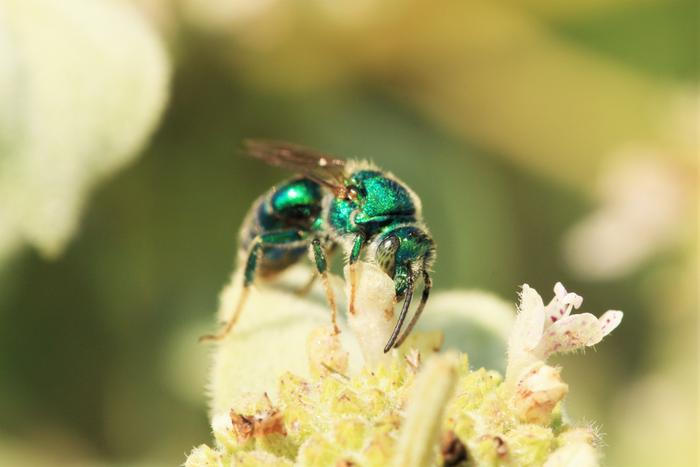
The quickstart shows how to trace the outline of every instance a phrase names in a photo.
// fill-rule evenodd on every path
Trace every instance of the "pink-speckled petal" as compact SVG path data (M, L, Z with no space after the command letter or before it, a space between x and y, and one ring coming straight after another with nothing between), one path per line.
M542 345L545 356L555 353L575 351L580 348L597 344L603 338L603 334L597 318L593 315L588 313L584 313L565 317L550 326L543 337Z
M545 329L554 323L569 315L572 309L577 309L582 305L583 299L580 295L570 292L568 293L561 282L557 282L554 287L555 297L549 302L545 308Z
M555 285L553 290L555 294L555 298L562 299L567 293L567 291L561 282L557 282Z
M573 306L574 309L579 309L583 301L583 297L575 293L571 292L566 294L562 300L562 303L567 306Z
M561 303L556 296L545 306L545 321L544 326L546 328L559 319L564 316L565 310L561 305Z
M602 315L599 319L599 323L603 337L607 335L611 332L621 323L623 316L623 312L618 310L609 310Z

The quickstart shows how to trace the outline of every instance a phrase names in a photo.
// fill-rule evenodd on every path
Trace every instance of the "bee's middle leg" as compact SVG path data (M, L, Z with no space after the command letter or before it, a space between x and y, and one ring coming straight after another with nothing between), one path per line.
M350 293L348 309L350 314L355 314L355 301L357 282L357 261L358 261L365 242L365 235L361 233L356 235L353 243L353 247L349 256L348 265L349 263L349 269Z
M327 300L331 309L331 318L335 334L341 333L337 321L337 308L335 298L328 275L326 254L321 244L321 240L318 238L314 238L311 243L310 248L312 252L317 271L321 277L325 291Z

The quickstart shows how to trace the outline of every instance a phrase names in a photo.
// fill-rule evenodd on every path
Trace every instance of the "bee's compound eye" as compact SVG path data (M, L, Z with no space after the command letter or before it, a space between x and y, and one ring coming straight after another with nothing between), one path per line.
M395 235L390 235L382 240L377 249L376 256L377 262L380 266L389 276L393 277L395 270L395 256L400 244L399 240Z
M399 239L395 236L391 235L385 239L382 243L381 248L386 251L392 251L398 249L400 243Z
M395 237L391 237L385 240L384 241L382 247L387 250L391 250L396 248L397 244L397 240Z

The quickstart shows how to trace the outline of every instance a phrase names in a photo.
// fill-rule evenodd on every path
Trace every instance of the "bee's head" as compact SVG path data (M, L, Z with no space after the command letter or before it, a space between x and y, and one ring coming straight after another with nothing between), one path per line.
M431 286L429 271L434 261L435 255L435 245L428 231L415 223L388 227L379 235L373 246L374 260L394 281L396 300L404 299L404 304L393 332L384 350L387 353L391 348L400 346L411 331L427 302ZM422 277L424 285L421 301L413 317L400 339L399 333L407 314L412 298L416 282Z
M381 235L379 235L375 245L374 259L378 266L394 279L397 298L402 298L406 292L409 275L416 279L424 272L429 271L434 261L435 253L435 247L433 239L426 230L414 224L387 228Z

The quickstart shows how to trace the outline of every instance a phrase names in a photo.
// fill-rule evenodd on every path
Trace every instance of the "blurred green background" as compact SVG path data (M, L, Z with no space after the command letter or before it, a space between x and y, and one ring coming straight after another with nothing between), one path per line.
M597 315L610 308L625 310L624 323L597 350L560 359L571 390L566 403L573 420L595 421L605 435L606 466L697 466L698 380L697 311L698 27L697 1L455 1L387 0L383 2L133 0L124 11L162 42L170 75L169 96L153 134L130 152L139 158L102 172L82 195L80 220L72 238L47 256L34 247L31 235L18 235L10 252L0 256L0 465L179 465L190 447L210 440L204 391L208 352L195 338L212 328L218 293L232 271L238 229L250 202L286 174L237 154L243 137L263 137L293 141L348 157L368 158L402 178L422 197L425 218L439 246L434 278L436 289L480 288L514 301L520 284L526 282L548 297L556 280L585 297L584 309ZM74 154L59 147L49 150L39 166L47 177ZM0 168L8 176L23 152L0 138ZM7 0L0 29L32 38L33 27L13 28L13 17L21 8ZM121 123L142 96L126 93ZM57 122L89 108L81 103L66 107ZM0 197L24 198L21 186L0 190ZM116 44L124 39L108 19L105 26ZM111 149L101 141L91 147L98 159ZM32 96L31 66L21 82ZM105 96L124 84L116 81L99 90ZM72 14L80 15L85 2L71 0ZM33 0L27 3L39 11L53 2ZM94 71L70 68L89 80ZM99 97L90 112L102 115ZM16 217L31 216L32 203ZM60 185L46 195L60 198Z

